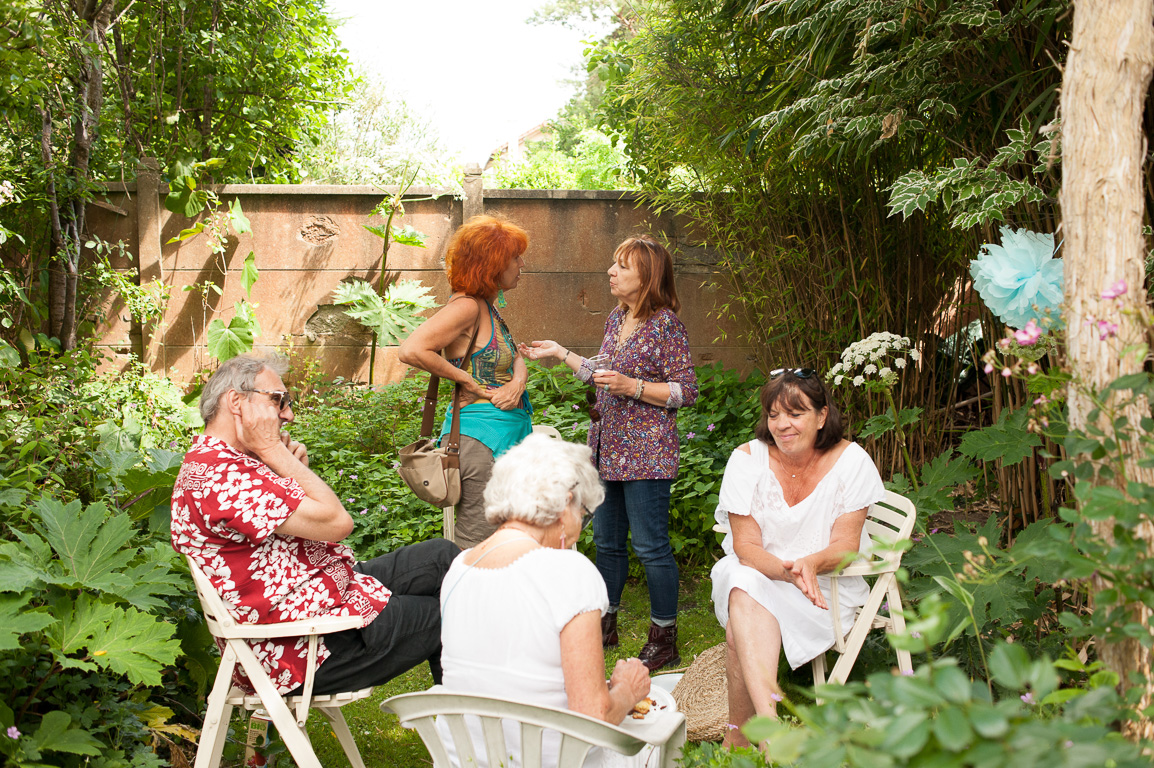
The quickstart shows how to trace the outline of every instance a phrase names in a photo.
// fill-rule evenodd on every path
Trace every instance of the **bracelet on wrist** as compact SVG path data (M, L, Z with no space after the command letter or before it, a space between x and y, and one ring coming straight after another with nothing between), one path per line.
M645 384L644 380L638 379L637 387L632 397L636 400L640 400L643 395Z

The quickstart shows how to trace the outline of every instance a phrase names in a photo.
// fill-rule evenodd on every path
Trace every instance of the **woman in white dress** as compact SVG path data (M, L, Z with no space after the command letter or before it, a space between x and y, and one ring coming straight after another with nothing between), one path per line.
M725 628L728 647L727 670L730 726L725 741L728 746L748 744L739 729L752 715L776 716L778 660L782 649L794 669L834 646L834 635L829 603L829 574L861 549L867 508L884 497L884 487L873 461L861 447L844 439L842 418L823 381L812 369L774 370L760 394L762 414L755 431L757 439L736 449L727 464L716 519L731 530L723 544L726 555L712 570L714 613ZM842 626L851 626L855 609L864 604L869 588L861 577L843 579L838 587Z
M582 553L568 549L605 496L588 447L533 434L498 458L484 492L485 516L498 530L478 545L461 553L452 563L441 588L443 687L449 691L496 696L532 704L569 709L617 725L650 690L648 670L638 658L618 661L608 684L605 679L604 653L601 642L601 617L609 607L605 584L598 570ZM506 726L507 766L520 765L520 747L516 729ZM556 765L559 737L554 731L543 740L544 765ZM474 744L481 744L479 723L475 723Z

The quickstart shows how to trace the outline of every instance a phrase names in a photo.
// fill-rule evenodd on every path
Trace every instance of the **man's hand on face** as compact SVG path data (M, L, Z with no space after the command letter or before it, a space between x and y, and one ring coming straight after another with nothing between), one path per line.
M287 447L294 457L298 459L304 466L308 467L309 461L306 448L304 444L298 441L293 440L287 431L281 429L280 437L283 444Z
M282 439L280 410L269 396L259 393L239 393L239 414L235 419L237 437L249 453L259 458L284 445L292 452L292 447Z

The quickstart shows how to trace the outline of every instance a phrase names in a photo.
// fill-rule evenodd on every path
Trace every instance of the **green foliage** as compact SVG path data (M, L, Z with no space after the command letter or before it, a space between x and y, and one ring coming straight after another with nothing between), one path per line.
M1037 435L1027 429L1029 409L1024 407L1014 411L1004 410L994 424L984 429L970 432L963 436L958 449L964 455L979 461L1000 460L1003 466L1011 466L1018 463L1042 446L1042 441Z
M99 765L156 764L150 728L168 728L174 712L153 703L161 699L195 713L197 689L215 664L180 561L169 541L167 508L181 453L195 420L170 381L135 367L121 374L96 374L97 359L83 348L59 355L32 351L26 363L0 369L0 648L0 686L6 693L0 716L0 752L11 765L77 765L75 756L89 756Z
M769 741L768 752L775 765L803 765L807 768L840 768L844 766L917 766L970 765L1015 767L1040 765L1089 768L1110 765L1121 768L1148 764L1139 746L1126 741L1112 726L1125 714L1119 697L1110 686L1081 691L1062 709L1041 704L1059 685L1059 677L1049 659L1030 660L1019 646L1000 644L991 656L991 678L1000 688L998 696L963 672L953 658L940 658L921 665L914 676L900 676L887 671L871 674L865 683L822 687L823 704L795 708L801 728L765 718L751 721L744 730L754 742Z
M554 135L549 140L531 144L523 161L515 162L502 158L486 173L486 185L495 188L564 189L633 189L634 185L624 172L625 158L623 150L609 137L594 129L586 129L579 134L572 148L566 151L559 147L559 135Z
M429 293L431 289L415 280L400 280L388 287L383 301L369 283L359 280L341 282L334 292L334 303L348 305L347 314L373 331L379 345L397 345L411 334L424 320L419 313L438 305Z
M358 72L347 95L331 107L324 125L318 126L298 143L299 171L303 182L319 184L350 184L384 186L412 183L461 191L462 164L443 145L432 120L390 89L385 80L366 72Z

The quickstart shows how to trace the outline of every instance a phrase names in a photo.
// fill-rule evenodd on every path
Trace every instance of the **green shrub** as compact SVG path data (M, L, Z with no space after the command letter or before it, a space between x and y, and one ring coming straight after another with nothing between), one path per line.
M354 387L343 382L312 388L302 396L292 434L309 447L310 467L336 491L353 516L356 527L347 542L362 559L441 534L441 512L417 499L400 479L395 467L399 448L417 439L420 429L420 406L429 379L424 374L376 389ZM752 438L759 407L756 394L763 380L757 374L744 379L716 364L698 368L700 394L696 405L679 411L678 422L682 441L681 468L674 486L671 508L671 542L681 561L707 563L717 550L717 537L711 530L722 475L731 450ZM554 426L567 441L583 443L588 435L589 409L585 396L589 388L561 365L549 369L531 362L527 391L534 407L533 424ZM451 386L442 380L433 432L439 434L442 419L451 397ZM592 531L586 530L578 547L592 555Z
M163 764L152 746L162 731L168 740L182 729L174 714L200 711L198 699L217 664L182 561L171 548L167 523L170 494L182 454L163 446L180 448L189 440L187 410L171 382L135 370L119 376L97 376L92 352L83 349L60 355L32 354L26 365L0 367L0 531L0 690L0 751L9 765L79 765L82 758L106 766Z

